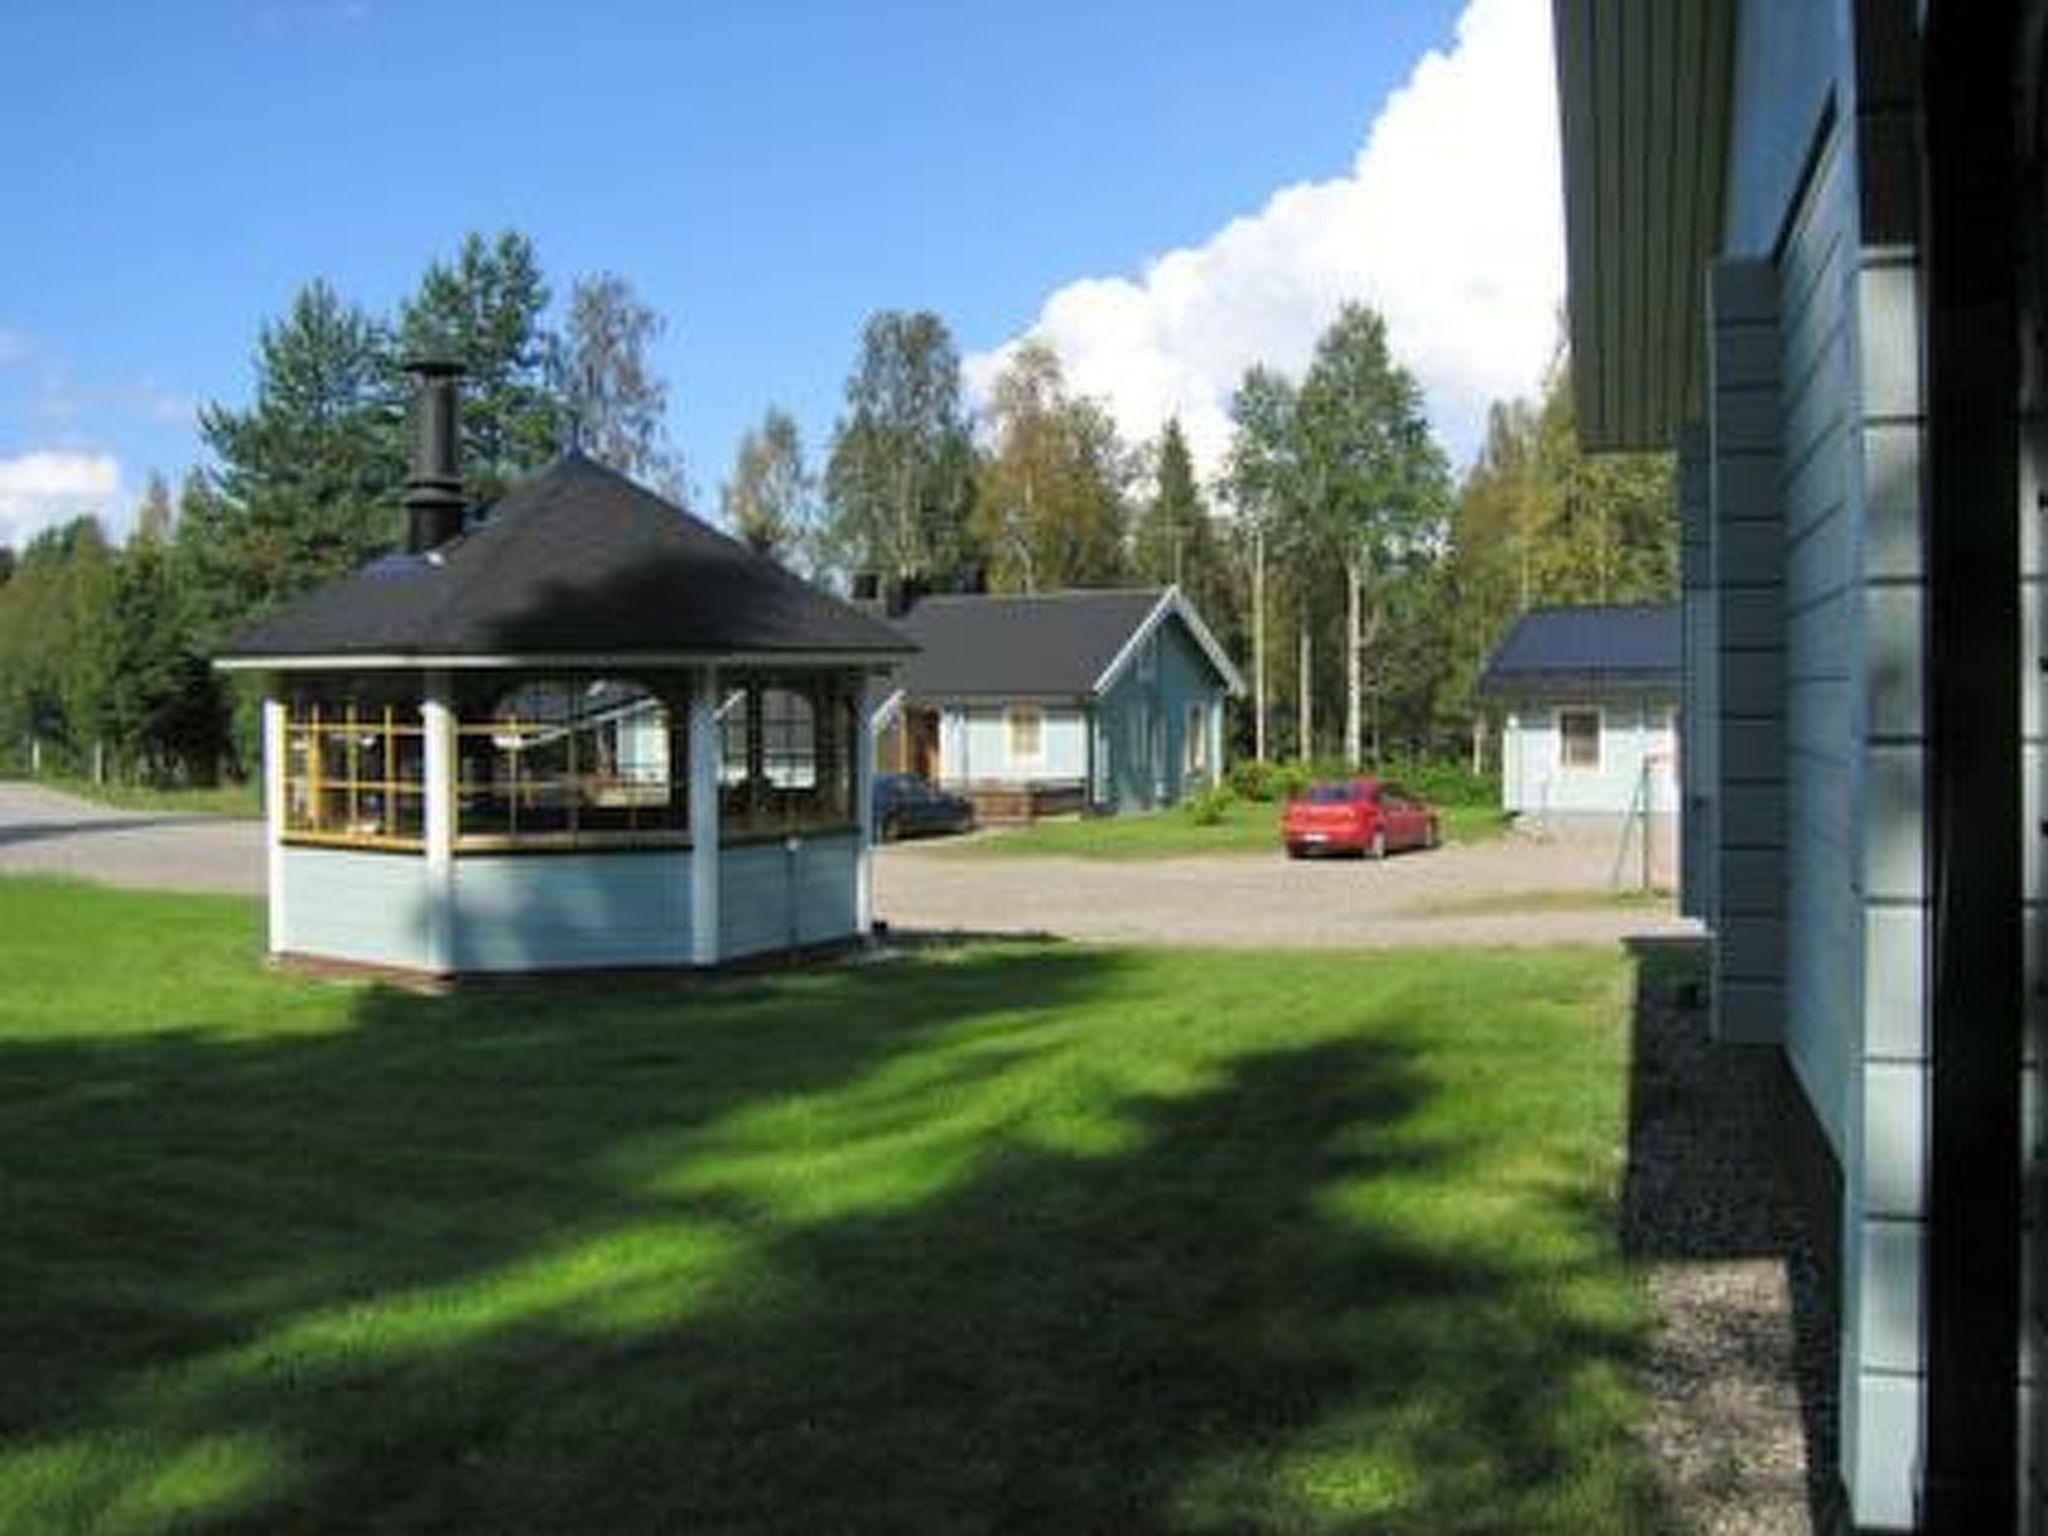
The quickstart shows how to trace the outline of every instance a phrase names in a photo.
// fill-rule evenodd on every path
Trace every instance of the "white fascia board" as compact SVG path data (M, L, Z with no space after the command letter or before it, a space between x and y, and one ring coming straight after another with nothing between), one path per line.
M1092 691L1097 697L1106 693L1129 665L1146 639L1155 631L1169 614L1178 614L1202 651L1223 679L1230 696L1241 697L1246 690L1243 679L1220 644L1183 595L1177 584L1166 589L1159 601L1095 681Z
M459 671L530 669L571 670L703 667L863 667L878 671L892 671L904 659L891 653L857 652L723 652L677 652L673 653L607 653L456 655L352 654L232 657L213 660L211 666L222 672L314 672L446 670Z

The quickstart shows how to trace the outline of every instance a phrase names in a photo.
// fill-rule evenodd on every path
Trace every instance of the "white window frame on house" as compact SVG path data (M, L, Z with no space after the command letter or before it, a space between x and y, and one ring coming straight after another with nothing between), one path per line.
M1193 779L1205 779L1209 776L1207 714L1206 706L1200 702L1189 702L1184 711L1184 776Z
M1044 755L1044 711L1037 705L1017 705L1004 708L1005 751L1012 764L1035 765L1042 763Z
M1558 708L1555 713L1555 726L1557 738L1557 760L1560 771L1575 773L1598 773L1604 765L1604 740L1606 733L1604 710L1596 706L1569 706ZM1570 750L1566 722L1568 717L1591 718L1593 722L1592 743L1592 757L1590 761L1575 760Z

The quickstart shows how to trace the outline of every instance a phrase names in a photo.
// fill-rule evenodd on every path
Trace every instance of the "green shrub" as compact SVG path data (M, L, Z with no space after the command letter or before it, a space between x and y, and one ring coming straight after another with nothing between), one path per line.
M1183 806L1184 815L1192 823L1199 826L1216 826L1223 821L1228 810L1237 797L1229 784L1217 784L1206 787L1188 799Z

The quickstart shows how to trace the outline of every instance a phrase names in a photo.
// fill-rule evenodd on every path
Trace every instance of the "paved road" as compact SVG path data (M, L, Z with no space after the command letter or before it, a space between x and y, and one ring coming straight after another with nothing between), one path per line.
M1294 947L1611 942L1633 935L1695 931L1664 907L1621 906L1607 896L1614 851L1607 839L1581 838L1544 842L1516 839L1372 861L1286 861L1279 853L1115 862L1040 857L994 858L940 842L884 847L877 860L877 915L899 930L1057 935L1092 941L1247 947ZM207 816L169 816L110 811L37 786L0 780L0 872L57 872L133 887L262 894L265 875L260 829L255 823Z
M253 822L201 815L157 815L111 810L34 785L0 779L0 873L63 873L128 887L261 894L266 883L261 827Z

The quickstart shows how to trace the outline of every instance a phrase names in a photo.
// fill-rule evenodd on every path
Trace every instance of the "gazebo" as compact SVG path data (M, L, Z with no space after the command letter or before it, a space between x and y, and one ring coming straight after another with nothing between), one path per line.
M408 548L316 590L237 635L216 665L262 677L270 948L272 956L439 975L624 967L702 966L847 940L870 927L869 711L893 665L915 649L902 635L575 450L560 458L466 528L456 456L458 369L422 364L419 458L407 487Z

